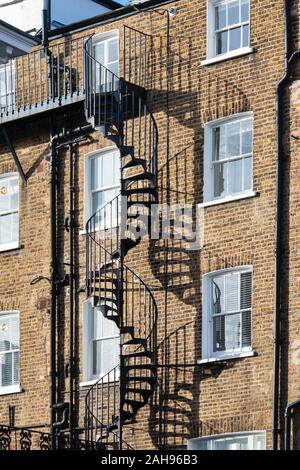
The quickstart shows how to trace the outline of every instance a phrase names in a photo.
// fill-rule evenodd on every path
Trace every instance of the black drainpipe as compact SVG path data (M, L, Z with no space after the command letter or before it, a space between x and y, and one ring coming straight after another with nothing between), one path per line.
M71 442L72 443L74 428L74 374L75 370L74 351L74 283L75 279L74 262L74 240L75 222L74 199L74 178L73 145L71 142L69 145L69 230L69 245L70 267L70 289L69 293L70 299L70 316L69 321L70 321L69 344L69 387L70 391L69 402L69 418Z
M273 388L273 450L278 450L278 439L280 432L278 424L279 418L279 394L280 372L280 355L281 333L281 275L282 253L282 225L282 192L283 188L282 179L282 164L284 153L282 138L283 128L283 105L282 101L283 93L286 85L289 81L291 67L296 59L300 56L300 50L290 53L291 34L290 21L290 0L285 0L284 10L285 24L285 73L283 78L277 83L276 90L276 118L277 124L276 139L277 151L276 174L276 236L275 289L275 312L274 345L274 365Z
M50 390L50 401L51 415L50 426L52 450L56 450L56 433L55 429L56 415L55 406L57 402L57 388L56 379L57 375L56 360L56 335L57 313L57 306L58 284L57 286L58 274L57 247L57 151L56 147L57 143L57 138L52 130L50 141L51 156L50 165L51 166L50 170L51 174L50 179L50 220L51 242L51 316L50 339L50 377L51 381Z

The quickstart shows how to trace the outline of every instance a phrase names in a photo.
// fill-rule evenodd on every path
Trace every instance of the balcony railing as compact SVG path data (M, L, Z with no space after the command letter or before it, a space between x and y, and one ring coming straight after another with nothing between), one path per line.
M51 441L51 437L49 433L26 428L16 428L0 425L0 451L14 451L18 450L23 451L37 450L48 451L52 450ZM58 438L57 447L61 450L102 450L101 443L72 438L68 434L63 434Z
M75 102L84 99L84 45L86 38L82 37L51 45L46 52L43 48L35 50L29 54L15 58L0 67L0 123L9 121Z

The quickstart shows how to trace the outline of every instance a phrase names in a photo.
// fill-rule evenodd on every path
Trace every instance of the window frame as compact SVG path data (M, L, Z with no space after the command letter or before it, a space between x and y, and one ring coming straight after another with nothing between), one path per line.
M108 61L106 60L108 55L108 42L117 39L118 45L118 60L117 60L112 63L118 63L118 69L117 73L113 72L112 73L118 77L120 72L120 52L119 35L119 31L118 29L114 29L106 32L97 34L93 36L92 43L92 48L94 49L96 44L102 42L104 43L104 62L102 65L109 70L108 65Z
M253 112L243 112L210 121L205 124L204 133L204 203L217 203L225 201L229 201L243 198L254 195L253 189L254 151L254 117ZM213 129L234 122L240 122L248 119L252 120L252 158L251 179L251 188L239 192L225 193L225 195L217 197L214 196L214 176L213 169L214 165L213 156ZM246 158L250 158L250 154L237 156L224 159L224 163L231 161L245 160ZM222 163L221 159L218 163Z
M83 304L83 379L84 381L81 385L93 384L107 376L110 371L104 374L97 376L93 373L93 351L92 346L95 341L110 339L119 339L121 335L113 335L108 337L104 337L100 339L96 339L92 334L92 327L91 316L97 308L93 306L93 302L92 298L86 300ZM115 379L119 381L119 369ZM108 381L109 378L108 376L105 381ZM111 383L114 380L109 380Z
M6 395L20 392L20 374L21 370L20 365L21 356L20 349L21 351L20 344L20 312L15 310L10 310L12 311L0 311L0 318L4 316L9 316L7 317L16 316L18 317L18 349L13 350L5 351L0 352L0 357L5 354L12 353L18 353L19 362L18 367L18 383L10 386L1 386L1 383L0 386L0 396L2 395Z
M222 29L222 30L227 31L248 24L249 26L249 40L247 46L243 46L237 49L231 51L227 50L227 52L221 54L217 54L216 47L216 33L217 33L215 21L215 9L217 5L223 4L227 4L232 2L235 0L207 0L207 41L206 60L202 62L207 63L211 62L224 60L228 58L228 59L245 54L253 52L253 50L250 46L251 42L251 0L249 0L249 22L241 22Z
M216 450L214 447L214 442L222 440L232 440L236 438L243 438L248 437L248 442L249 448L246 450L258 450L254 448L255 437L263 437L264 443L263 449L258 449L261 450L266 450L266 431L244 431L246 432L229 433L207 436L200 437L188 440L188 447L187 445L188 450L200 450L195 447L199 443L206 442L207 446L207 451L211 451Z
M0 253L16 249L18 249L20 245L20 184L19 175L16 173L8 173L4 174L0 174L0 187L1 185L1 181L6 180L12 179L16 179L18 183L18 209L1 212L0 213L0 219L1 221L1 217L14 214L18 214L17 240L18 241L10 243L2 244L0 242Z
M253 277L253 266L249 265L242 266L231 268L218 270L207 273L203 276L203 284L202 289L203 295L202 318L202 361L216 361L246 357L253 354ZM239 351L213 351L213 327L212 304L212 278L223 275L234 273L246 273L251 271L252 275L251 309L251 346L241 347Z
M93 201L92 194L98 192L106 191L119 188L118 195L121 190L121 186L119 181L119 184L114 186L105 186L96 190L91 189L92 184L91 177L91 163L93 159L103 156L110 153L119 153L118 147L109 147L97 150L90 153L86 154L85 158L84 179L84 230L87 223L94 214L92 205ZM118 227L116 219L112 224L112 228ZM98 230L102 228L97 226L94 229Z
M4 64L0 65L0 76L3 72L3 76L8 75L9 79L5 78L6 85L6 89L7 93L3 93L1 87L1 80L0 83L0 109L1 113L11 112L14 110L15 102L16 90L15 63L12 59L8 64ZM8 87L7 81L9 81L12 87ZM2 106L2 98L5 102Z

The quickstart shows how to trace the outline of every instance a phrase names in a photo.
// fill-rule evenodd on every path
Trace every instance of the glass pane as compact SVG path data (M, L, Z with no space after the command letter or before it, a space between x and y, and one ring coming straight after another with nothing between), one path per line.
M13 210L17 210L19 206L19 183L18 178L11 178L9 181L10 204L10 209Z
M228 192L229 194L233 194L238 193L243 191L243 160L237 160L229 162L228 163Z
M226 275L225 278L225 287L226 297L225 308L226 312L238 312L239 310L239 279L240 275L237 273L232 273L234 274Z
M102 187L109 187L114 185L115 183L114 176L114 154L110 153L106 153L108 154L103 154L102 159L102 166L103 170L102 177Z
M92 368L94 376L98 376L106 374L118 365L119 361L119 338L113 338L113 339L94 341L93 344L93 366Z
M214 176L214 197L220 197L225 194L225 180L226 164L215 164L213 169L214 173L213 178Z
M12 376L12 363L13 357L12 353L8 353L6 354L0 355L0 386L5 387L13 385Z
M215 19L216 25L215 30L216 28L216 30L225 28L226 26L226 6L224 5L219 5L221 6L217 6L215 10L216 16L216 21Z
M110 63L108 64L108 68L111 72L117 76L118 76L119 70L119 66L118 62L113 62L115 63ZM118 83L115 77L114 78L114 85L118 84L116 83ZM111 75L109 78L109 81L113 80L112 79ZM115 88L115 86L114 86L114 90Z
M219 127L213 128L213 160L216 161L226 158L226 130L225 126L221 126Z
M249 33L249 27L250 26L247 25L243 26L242 37L242 46L244 47L248 47L250 42Z
M227 157L239 156L241 151L240 146L240 122L235 122L227 125Z
M240 450L247 450L248 448L248 437L235 437L237 438L232 438L217 440L214 443L214 449L219 451L223 450L227 451Z
M241 21L244 22L249 21L249 0L241 0Z
M92 372L94 376L96 376L100 377L101 373L102 373L101 368L102 345L102 341L94 341L92 347Z
M92 212L93 214L99 210L104 204L104 192L100 191L101 192L93 193L92 198Z
M254 449L252 450L265 450L266 446L265 437L264 435L256 435L258 436L254 436Z
M112 320L105 318L105 317L99 309L95 308L94 310L93 317L93 325L92 338L95 339L101 339L107 337L115 336L119 335L119 330L117 326ZM108 282L107 287L109 287L109 283ZM111 305L111 303L108 304Z
M212 279L212 284L213 306L213 314L218 314L225 311L224 306L224 276L219 276Z
M97 43L96 43L94 47L94 53L96 60L102 64L104 64L105 60L104 55L104 42L102 41Z
M19 319L18 315L0 315L0 352L7 351L19 348Z
M229 4L228 5L228 25L238 24L240 22L239 9L239 1L235 1Z
M213 352L216 352L225 351L225 316L220 316L218 317L214 317L213 320Z
M227 52L228 48L228 33L229 32L225 31L216 34L216 53L217 55L222 54Z
M107 373L117 366L119 362L119 338L115 338L113 339L104 340L103 343L103 372L101 373Z
M252 153L252 119L248 119L250 120L245 120L241 122L242 140L242 154L247 154Z
M229 31L229 49L230 51L238 49L241 47L241 28L234 28Z
M96 157L98 158L92 158L91 161L91 188L92 190L101 189L101 157Z
M118 39L116 38L117 39L109 40L108 43L108 63L118 61Z
M12 213L12 233L11 235L12 239L12 243L17 243L19 239L19 215L18 213L14 213L13 215Z
M244 190L251 190L252 188L252 157L247 157L249 158L244 159Z
M3 245L12 243L14 238L13 237L13 215L8 215L6 216L1 216L0 219L0 245Z
M7 179L0 179L0 213L2 212L6 212L10 210L10 189L9 180Z
M225 327L225 335L226 339L225 344L226 350L240 350L241 346L241 316L242 315L239 314L235 315L230 315L226 316Z

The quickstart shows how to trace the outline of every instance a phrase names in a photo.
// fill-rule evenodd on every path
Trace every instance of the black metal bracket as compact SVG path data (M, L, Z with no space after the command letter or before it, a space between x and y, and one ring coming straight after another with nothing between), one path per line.
M25 174L22 166L14 147L12 142L9 136L5 127L2 128L2 133L5 141L11 153L14 160L20 176L25 184L27 184L27 178Z

